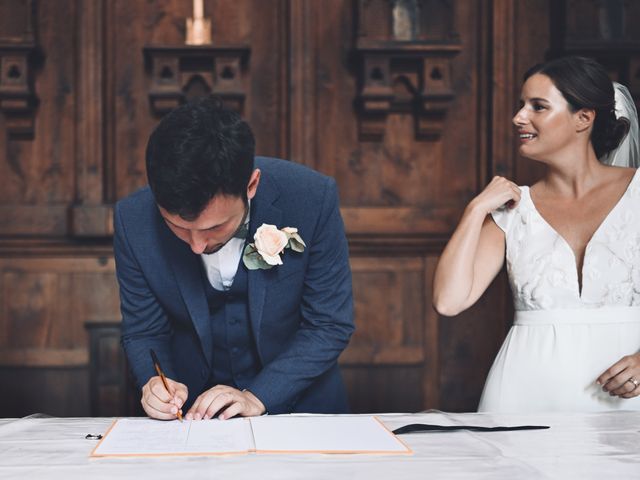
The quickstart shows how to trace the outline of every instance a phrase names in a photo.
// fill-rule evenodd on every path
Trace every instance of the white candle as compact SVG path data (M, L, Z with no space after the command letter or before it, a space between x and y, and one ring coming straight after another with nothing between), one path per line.
M194 19L202 19L204 15L203 14L203 0L193 0Z

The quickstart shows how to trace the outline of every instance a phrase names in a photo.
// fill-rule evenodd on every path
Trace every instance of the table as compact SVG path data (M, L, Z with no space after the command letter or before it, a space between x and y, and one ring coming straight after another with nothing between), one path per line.
M219 457L113 458L88 458L96 442L84 438L87 433L105 433L113 418L55 418L36 415L19 419L0 419L0 479L74 479L89 480L105 478L121 480L131 479L142 480L147 478L177 480L212 478L221 479L234 479L254 478L258 480L279 479L421 479L449 478L532 479L601 479L610 477L630 479L640 478L640 412L616 412L580 414L505 415L430 411L416 414L383 414L378 417L391 429L411 423L428 423L446 425L480 425L485 426L534 424L552 426L547 430L484 433L467 431L409 434L401 437L415 454L394 456L298 454L285 455L259 454Z

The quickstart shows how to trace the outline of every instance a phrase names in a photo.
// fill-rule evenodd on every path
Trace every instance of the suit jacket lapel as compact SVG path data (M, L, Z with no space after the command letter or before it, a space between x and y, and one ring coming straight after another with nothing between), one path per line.
M252 244L254 234L258 227L265 223L281 227L282 213L274 204L279 195L277 187L269 177L267 172L263 171L258 190L251 204L251 217L249 231L248 242ZM248 289L249 315L255 338L259 349L260 324L262 318L265 301L267 282L275 276L277 266L271 269L263 270L248 270ZM246 268L243 264L240 268Z
M210 322L210 316L203 282L201 260L198 255L194 254L186 243L176 237L168 228L162 219L161 229L166 258L169 258L175 277L177 285L200 340L205 357L209 366L212 367L212 332Z

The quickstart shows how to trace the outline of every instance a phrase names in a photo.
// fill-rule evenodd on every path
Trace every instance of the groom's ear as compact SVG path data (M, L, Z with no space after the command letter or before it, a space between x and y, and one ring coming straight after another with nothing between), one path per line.
M247 198L252 199L255 195L257 191L258 185L260 180L261 172L259 169L254 169L250 177L249 182L247 186Z
M576 131L581 132L588 130L592 127L595 120L596 112L592 109L582 108L575 113Z

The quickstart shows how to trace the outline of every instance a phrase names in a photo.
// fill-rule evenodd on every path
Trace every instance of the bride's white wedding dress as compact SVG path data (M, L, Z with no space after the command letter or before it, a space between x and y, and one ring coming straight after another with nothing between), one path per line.
M625 399L611 396L594 383L598 376L624 356L640 351L640 175L637 170L626 191L598 228L586 247L582 272L582 292L579 286L575 256L570 246L542 217L532 201L528 187L521 187L522 196L517 208L499 210L492 213L495 222L505 232L507 268L516 311L514 322L494 362L487 379L478 410L496 412L522 412L640 410L640 397Z

